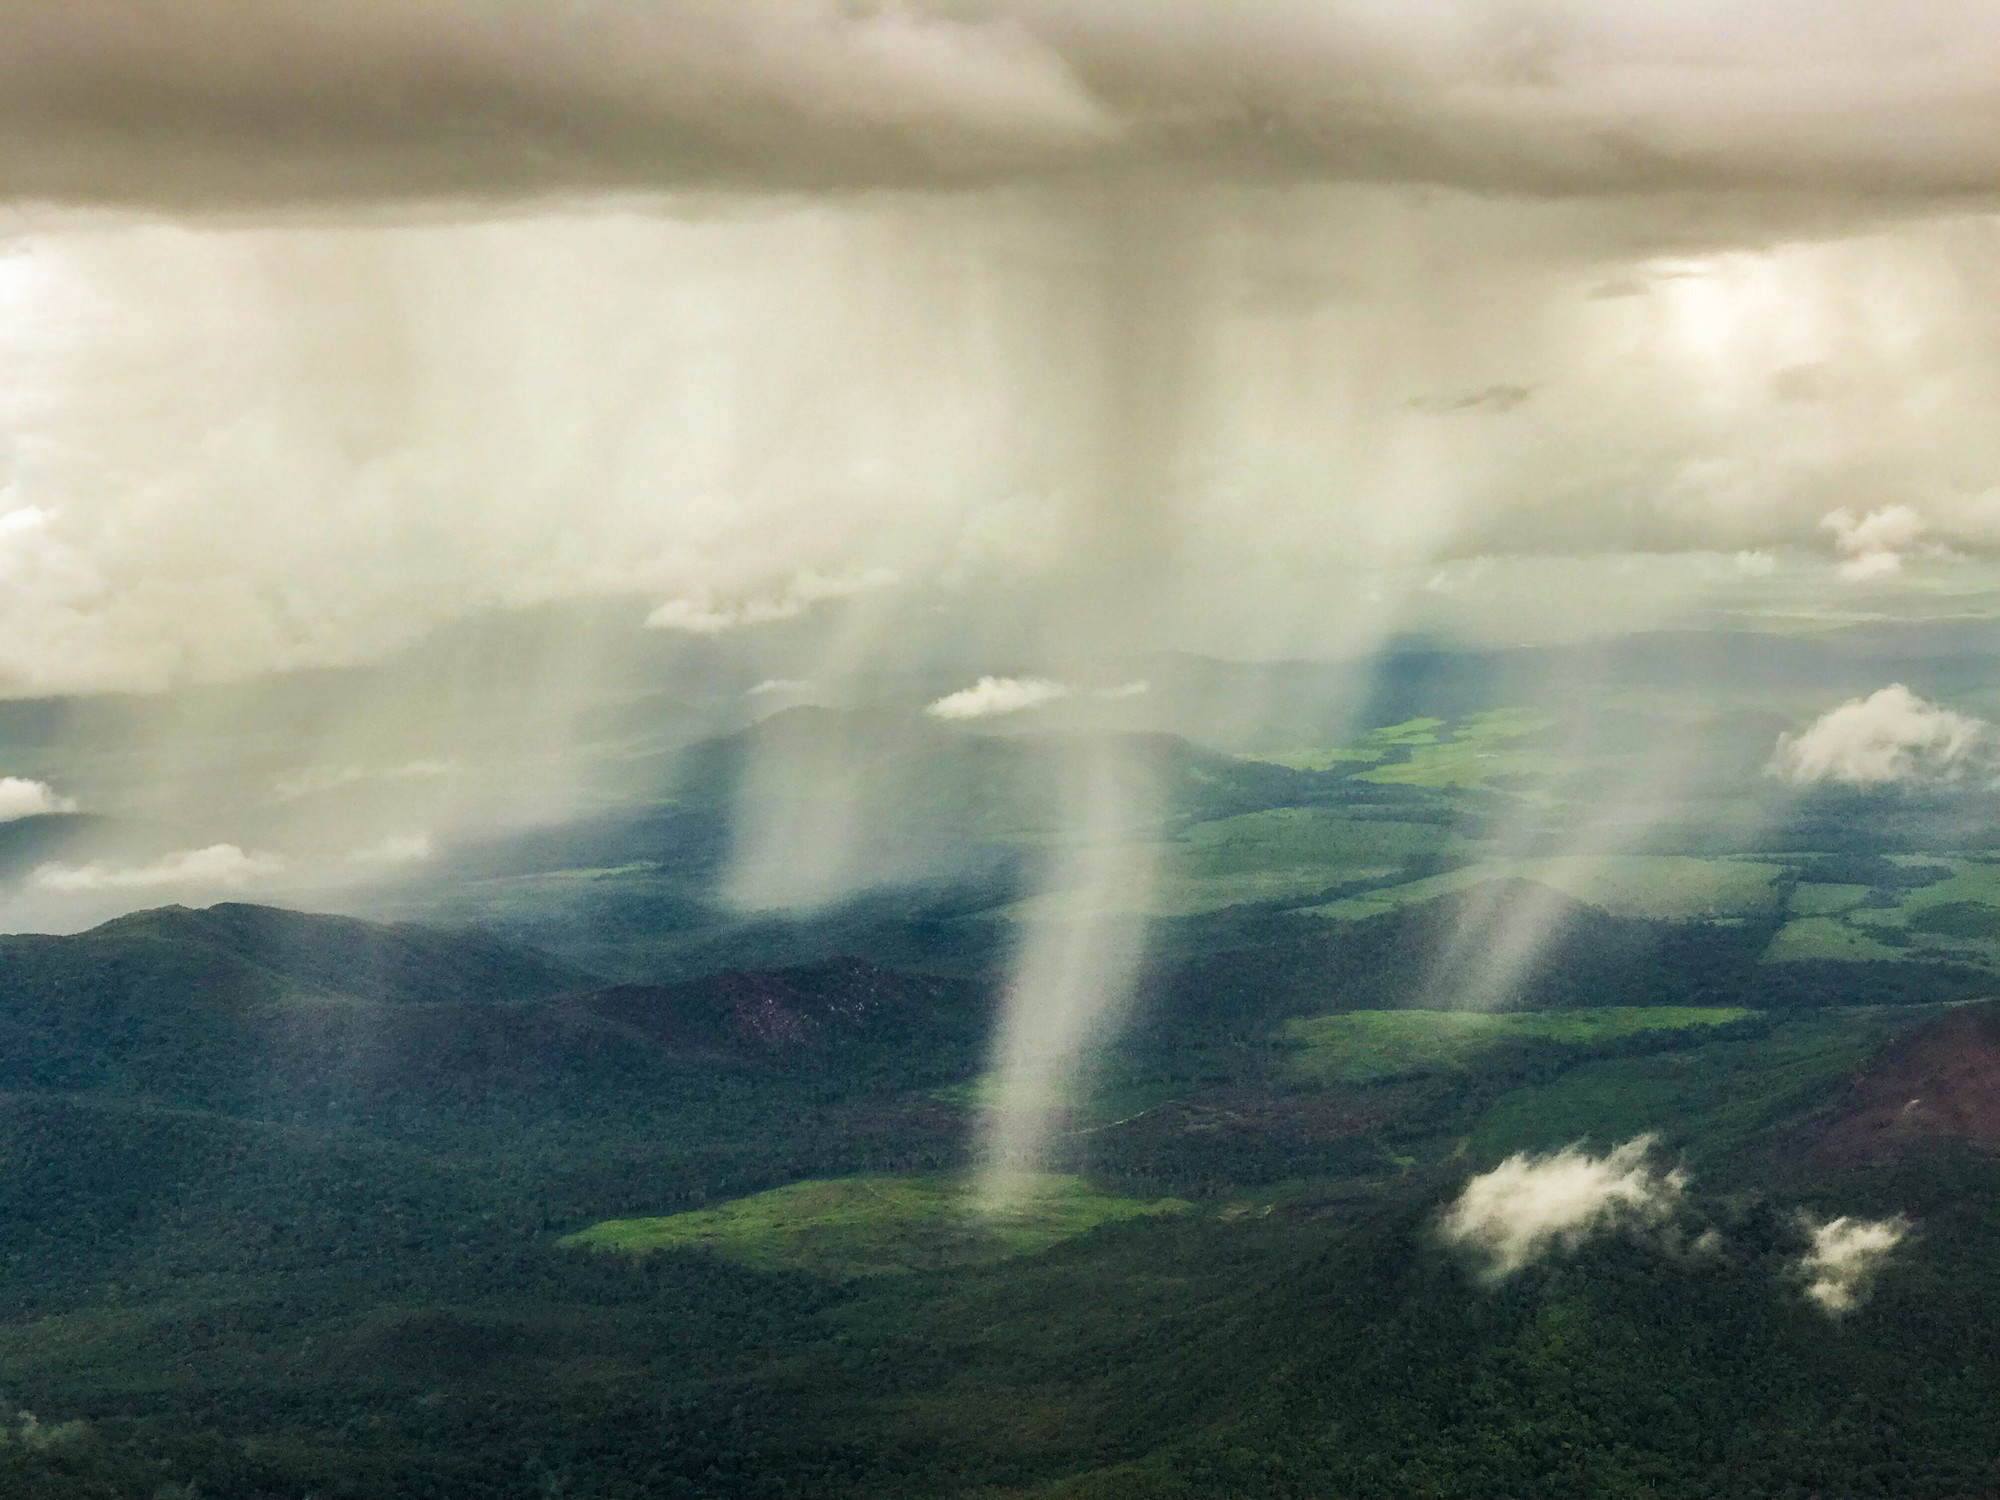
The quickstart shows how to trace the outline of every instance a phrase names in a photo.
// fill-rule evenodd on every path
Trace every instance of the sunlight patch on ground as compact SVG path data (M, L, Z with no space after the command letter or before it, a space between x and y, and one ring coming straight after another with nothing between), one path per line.
M1136 1200L1098 1192L1079 1176L1048 1175L1035 1178L1006 1214L980 1215L969 1185L954 1177L864 1177L800 1182L710 1208L663 1217L604 1221L559 1241L564 1246L639 1254L657 1250L698 1248L758 1269L792 1269L847 1276L932 1270L1029 1254L1111 1222L1184 1211L1191 1205L1180 1199Z

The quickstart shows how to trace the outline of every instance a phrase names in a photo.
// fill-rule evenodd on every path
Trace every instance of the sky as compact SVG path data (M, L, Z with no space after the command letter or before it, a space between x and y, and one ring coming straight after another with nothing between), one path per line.
M1412 628L1474 641L1559 640L1682 622L1795 630L1855 619L1992 617L2000 599L2000 15L1981 3L1540 4L1445 3L517 4L94 3L5 5L0 158L0 695L141 690L377 660L458 619L561 600L630 599L635 628L717 637L845 607L868 623L835 647L849 667L885 632L940 615L1012 622L1023 663L1068 683L1122 652L1168 647L1241 657L1348 653Z

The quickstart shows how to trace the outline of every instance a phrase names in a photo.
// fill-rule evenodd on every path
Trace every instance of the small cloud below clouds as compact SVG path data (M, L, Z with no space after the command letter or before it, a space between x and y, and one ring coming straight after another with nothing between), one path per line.
M1842 508L1826 515L1820 525L1832 534L1841 559L1836 575L1845 582L1864 582L1899 575L1908 556L1918 552L1938 553L1944 550L1924 543L1923 539L1930 526L1920 512L1908 505L1895 505L1872 510L1857 519L1852 511Z
M0 822L7 822L35 816L76 812L79 806L74 799L59 795L45 782L12 776L0 777Z
M1898 682L1829 711L1798 735L1781 735L1766 771L1800 785L1833 783L1857 786L1918 785L1952 781L1991 761L1995 750L1993 727L1985 721L1932 704Z
M347 857L352 862L394 864L427 860L433 853L431 840L427 834L392 835L374 845L351 852Z
M1669 1216L1680 1199L1687 1179L1682 1171L1657 1172L1647 1158L1657 1138L1644 1134L1602 1156L1593 1156L1576 1144L1549 1155L1515 1154L1493 1170L1472 1179L1442 1220L1441 1232L1446 1241L1484 1257L1488 1280L1500 1280L1558 1248L1572 1248L1593 1235L1615 1229L1656 1224Z
M801 573L777 594L723 603L709 598L679 598L663 602L646 617L645 626L704 635L721 634L745 626L772 623L801 617L811 606L826 600L848 597L896 582L895 572L880 568L849 575L828 577L809 570Z
M1533 394L1535 387L1512 384L1497 384L1474 391L1443 395L1411 398L1406 405L1412 410L1428 414L1439 415L1467 412L1507 413L1527 402Z
M1076 688L1049 679L982 676L975 685L943 697L928 706L924 712L939 719L961 720L1009 714L1036 708L1076 696Z
M279 855L247 853L237 845L222 842L202 849L175 852L143 866L115 866L94 862L76 866L56 862L38 866L32 876L34 886L45 890L64 893L129 890L186 885L202 885L235 888L282 873L288 863Z
M1812 1248L1799 1262L1799 1269L1810 1278L1806 1293L1830 1315L1836 1316L1855 1307L1864 1297L1875 1276L1886 1266L1890 1251L1907 1237L1911 1225L1900 1215L1887 1219L1870 1221L1843 1216L1823 1223L1816 1223L1807 1215L1800 1220L1812 1238Z
M1145 680L1135 680L1126 683L1093 690L1090 696L1097 699L1107 701L1119 701L1150 693L1150 682Z
M750 697L761 697L775 695L792 695L810 691L813 685L809 680L779 679L767 679L756 684L747 690L745 696Z

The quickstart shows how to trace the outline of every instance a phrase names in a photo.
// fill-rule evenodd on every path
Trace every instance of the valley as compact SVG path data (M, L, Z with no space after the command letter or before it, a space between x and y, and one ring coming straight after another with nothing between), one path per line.
M711 899L720 806L687 792L670 809L493 850L387 922L236 902L140 911L73 935L0 937L0 1264L5 1264L0 1495L854 1496L973 1497L1969 1494L1989 1482L2000 1374L1986 1329L2000 1324L2000 1198L1989 1095L2000 1060L2000 871L1989 813L1950 846L1911 847L1906 801L1851 808L1837 848L1794 842L1813 810L1776 803L1737 839L1657 825L1650 847L1596 850L1549 719L1485 710L1399 721L1342 748L1241 756L1147 735L1123 743L1169 790L1159 877L1142 905L1150 942L1132 1011L1052 1126L1044 1177L999 1218L982 1212L976 1178L983 1120L1007 1100L987 1068L1007 955L1023 921L1061 919L1061 890L1024 894L1017 860L1037 837L1030 742L958 736L925 752L985 776L948 815L989 841L942 876L801 917L732 914ZM1638 1141L1676 1186L1652 1216L1564 1240L1496 1283L1439 1228L1470 1182ZM1803 1292L1815 1223L1915 1225L1837 1317Z

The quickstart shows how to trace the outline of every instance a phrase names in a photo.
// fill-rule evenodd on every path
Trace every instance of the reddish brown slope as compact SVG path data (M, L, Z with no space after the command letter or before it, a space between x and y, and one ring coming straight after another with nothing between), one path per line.
M1933 1022L1883 1048L1853 1080L1848 1096L1820 1139L1820 1151L1839 1156L1876 1155L1925 1140L1958 1139L1986 1149L2000 1149L2000 1003L1986 1002L1956 1007Z

